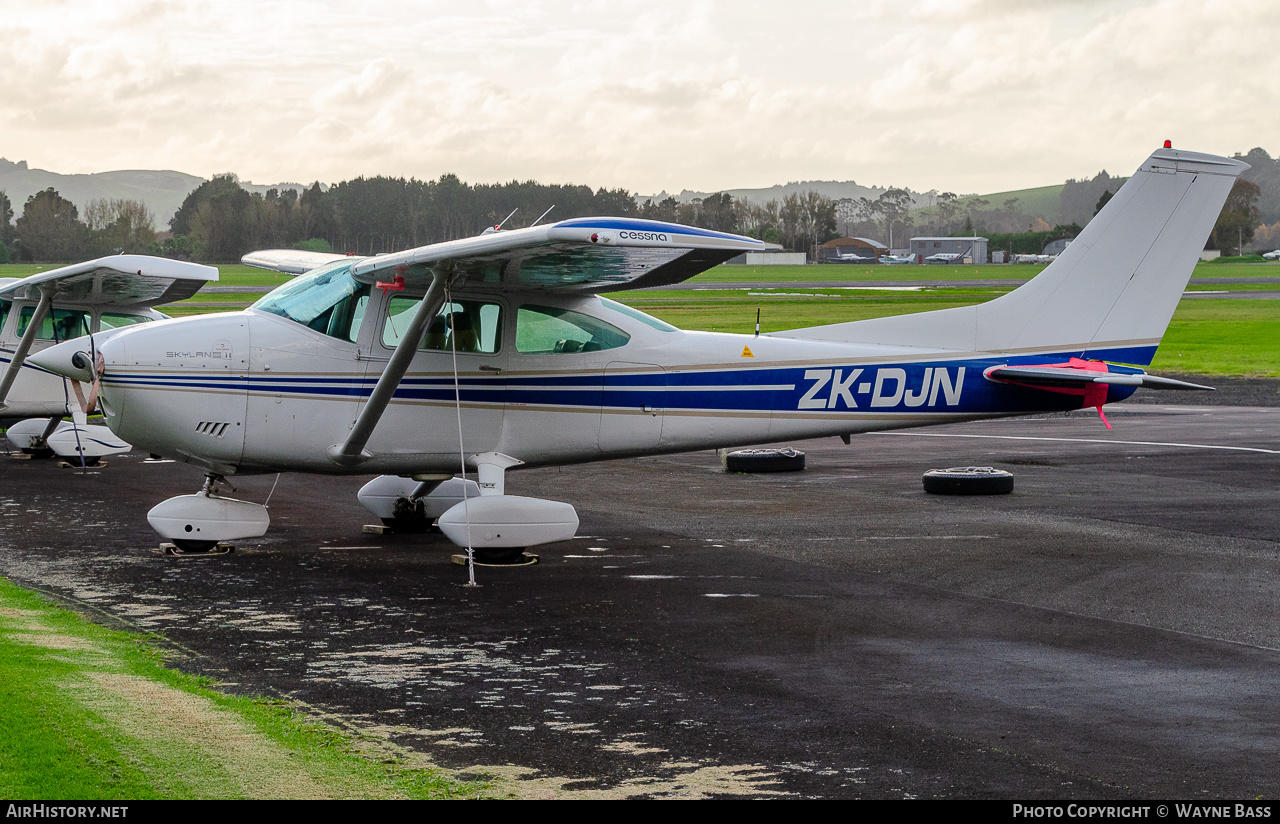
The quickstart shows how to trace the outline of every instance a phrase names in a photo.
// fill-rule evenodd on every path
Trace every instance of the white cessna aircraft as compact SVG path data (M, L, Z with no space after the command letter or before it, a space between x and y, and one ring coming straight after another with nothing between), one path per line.
M938 253L928 256L923 259L925 264L948 264L963 260L963 258L971 252L972 245L961 252L949 253Z
M190 297L209 281L216 281L219 273L213 267L140 255L119 255L67 266L21 278L0 278L0 418L27 418L8 428L7 436L19 449L36 455L48 450L68 460L95 464L101 457L130 450L105 426L87 424L87 413L93 412L92 396L86 398L79 385L27 362L27 356L64 341L97 332L167 318L152 307ZM73 424L62 420L71 415Z
M207 473L201 493L169 499L149 512L150 523L164 537L187 547L261 536L269 524L266 507L222 496L217 483L236 472L386 473L361 491L365 504L382 516L433 516L453 542L496 553L572 537L578 520L570 504L504 494L506 469L715 448L1090 407L1121 400L1138 388L1204 388L1149 375L1129 364L1149 364L1236 176L1248 166L1236 160L1164 148L1150 156L1068 249L1030 283L982 305L749 336L683 331L598 294L675 283L762 244L752 239L676 225L620 218L588 218L452 241L370 259L265 251L244 260L285 271L311 270L241 312L145 324L60 344L31 358L41 366L85 383L100 382L104 415L115 433L144 449L192 463ZM480 484L453 478L465 458ZM92 370L93 353L101 353L103 369Z

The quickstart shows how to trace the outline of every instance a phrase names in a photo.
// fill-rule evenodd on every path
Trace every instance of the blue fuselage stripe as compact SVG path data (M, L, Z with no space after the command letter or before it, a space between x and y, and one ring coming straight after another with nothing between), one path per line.
M1085 353L1073 352L997 358L903 363L703 369L625 373L606 372L567 375L461 377L457 383L462 402L470 404L598 407L606 409L707 410L759 413L809 411L933 412L987 414L1079 408L1080 393L1056 392L987 381L983 370L996 365L1058 363ZM103 380L108 387L155 389L184 389L264 395L323 397L360 401L369 397L377 378L323 375L311 377L229 374L203 376L184 371L169 375L152 373L109 373ZM399 401L450 402L456 397L452 378L447 376L405 378L393 396ZM1130 362L1149 358L1154 346L1105 350ZM1111 386L1106 396L1109 403L1129 396L1134 387ZM1135 373L1142 370L1112 366L1112 372Z

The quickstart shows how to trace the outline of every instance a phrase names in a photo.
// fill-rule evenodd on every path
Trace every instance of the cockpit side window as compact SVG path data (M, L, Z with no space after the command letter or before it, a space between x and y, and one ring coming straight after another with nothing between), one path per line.
M500 350L502 317L500 304L463 300L456 300L444 304L428 327L420 348L430 350L456 351L462 353L494 354ZM398 345L422 299L398 296L388 301L388 312L382 335L384 347L394 348Z
M523 305L517 312L516 347L518 352L528 354L574 353L600 351L624 346L631 338L626 332L599 319L561 308L531 305Z
M299 278L275 290L254 304L252 308L287 318L328 336L352 342L356 342L370 297L370 285L357 283L350 273L350 264L342 260Z
M0 332L3 332L12 304L10 301L4 300L0 300Z

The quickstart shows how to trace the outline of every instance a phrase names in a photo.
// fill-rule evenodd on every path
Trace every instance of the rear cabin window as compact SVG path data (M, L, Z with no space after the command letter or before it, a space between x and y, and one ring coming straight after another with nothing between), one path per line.
M8 301L0 301L0 332L3 332L12 304Z
M661 320L621 303L605 298L600 298L600 303L607 308L643 323L659 331L666 332L679 332L678 328Z
M419 348L424 350L453 351L464 353L494 354L500 350L501 308L499 304L474 301L452 301L444 304L430 324ZM394 297L389 301L387 318L383 330L383 344L390 349L398 346L421 302L420 298Z
M524 305L519 308L517 315L516 346L518 352L526 354L577 353L600 351L621 347L627 343L630 337L626 332L603 321L583 314L560 308L531 305Z

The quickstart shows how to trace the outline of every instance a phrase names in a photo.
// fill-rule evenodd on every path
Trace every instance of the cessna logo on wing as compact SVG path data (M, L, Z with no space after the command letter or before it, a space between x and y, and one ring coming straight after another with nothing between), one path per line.
M668 236L664 233L623 230L618 233L619 239L626 239L644 241L655 241L668 242Z
M966 367L959 367L954 374L945 367L926 367L919 377L909 377L905 369L895 367L877 368L872 375L864 369L811 369L804 372L804 379L813 382L799 401L798 409L815 409L860 408L855 396L861 396L870 408L893 407L903 403L906 407L935 406L940 398L948 406L959 405Z

